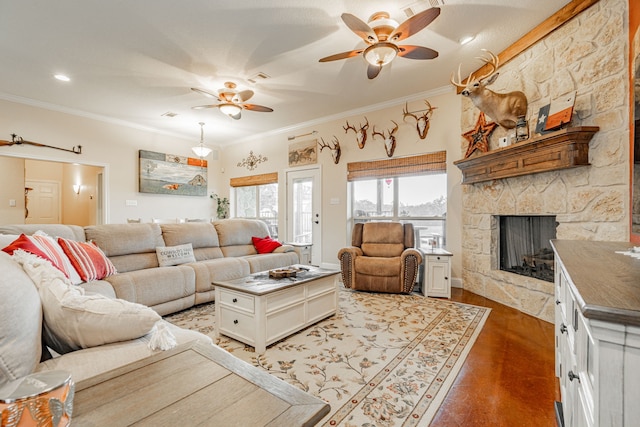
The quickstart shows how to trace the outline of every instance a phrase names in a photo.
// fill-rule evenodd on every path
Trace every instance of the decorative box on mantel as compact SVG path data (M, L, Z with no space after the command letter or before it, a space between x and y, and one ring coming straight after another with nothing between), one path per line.
M596 126L583 126L563 129L505 147L496 149L470 158L454 161L463 173L462 184L472 184L491 180L511 177L589 165L588 157L589 143L595 133L600 129Z

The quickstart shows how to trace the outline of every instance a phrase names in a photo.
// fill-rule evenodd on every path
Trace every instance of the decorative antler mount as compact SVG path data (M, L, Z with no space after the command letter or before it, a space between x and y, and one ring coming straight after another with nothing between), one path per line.
M375 124L373 128L372 137L375 139L376 136L380 136L383 140L386 153L388 157L392 157L394 153L396 146L396 138L395 134L400 126L396 122L392 120L395 126L393 129L386 131L387 135L385 135L385 131L379 132L375 131Z
M332 141L333 145L325 143L322 137L319 139L323 142L317 141L320 148L320 153L324 148L328 148L331 153L334 163L334 164L338 164L341 156L341 149L339 141L334 134Z
M428 108L412 112L408 112L408 101L405 105L405 107L403 110L403 122L409 117L415 119L416 123L416 130L420 139L425 139L427 135L430 125L430 117L434 111L437 107L432 107L430 103L426 99L425 102ZM414 113L422 113L419 115Z
M342 127L345 131L347 134L349 130L353 130L356 135L356 139L359 149L363 149L366 143L367 139L367 131L369 127L369 123L367 118L365 116L365 125L359 124L359 130L353 125L349 125L348 121L346 121L346 125Z

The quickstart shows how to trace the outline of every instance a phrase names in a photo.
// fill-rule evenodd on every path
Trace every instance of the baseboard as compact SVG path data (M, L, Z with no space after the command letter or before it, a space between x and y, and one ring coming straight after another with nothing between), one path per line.
M451 283L452 288L463 288L463 283L461 278L452 278Z
M320 263L319 267L321 268L333 270L340 270L340 264L338 263Z

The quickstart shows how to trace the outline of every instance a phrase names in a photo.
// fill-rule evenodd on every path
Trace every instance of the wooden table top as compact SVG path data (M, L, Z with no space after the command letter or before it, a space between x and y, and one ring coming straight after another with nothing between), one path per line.
M340 270L333 270L309 266L295 265L291 267L300 267L304 269L298 272L296 277L282 278L270 278L268 271L254 273L246 277L238 279L226 281L214 281L213 284L220 287L238 291L258 296L267 294L329 276L339 274Z
M634 245L628 242L579 241L565 240L551 240L552 246L560 257L574 289L577 293L576 297L580 310L586 318L606 321L629 325L640 326L640 259L615 252L628 251Z
M198 426L313 426L331 410L328 404L261 370L246 363L220 348L211 344L195 341L77 383L72 422L73 426Z

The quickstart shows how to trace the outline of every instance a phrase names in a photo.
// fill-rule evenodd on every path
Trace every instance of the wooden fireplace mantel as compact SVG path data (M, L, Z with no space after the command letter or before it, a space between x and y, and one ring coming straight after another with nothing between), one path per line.
M463 173L462 184L471 184L498 179L589 165L588 157L589 143L595 133L600 129L596 126L582 126L563 129L500 148L465 159L454 161Z

